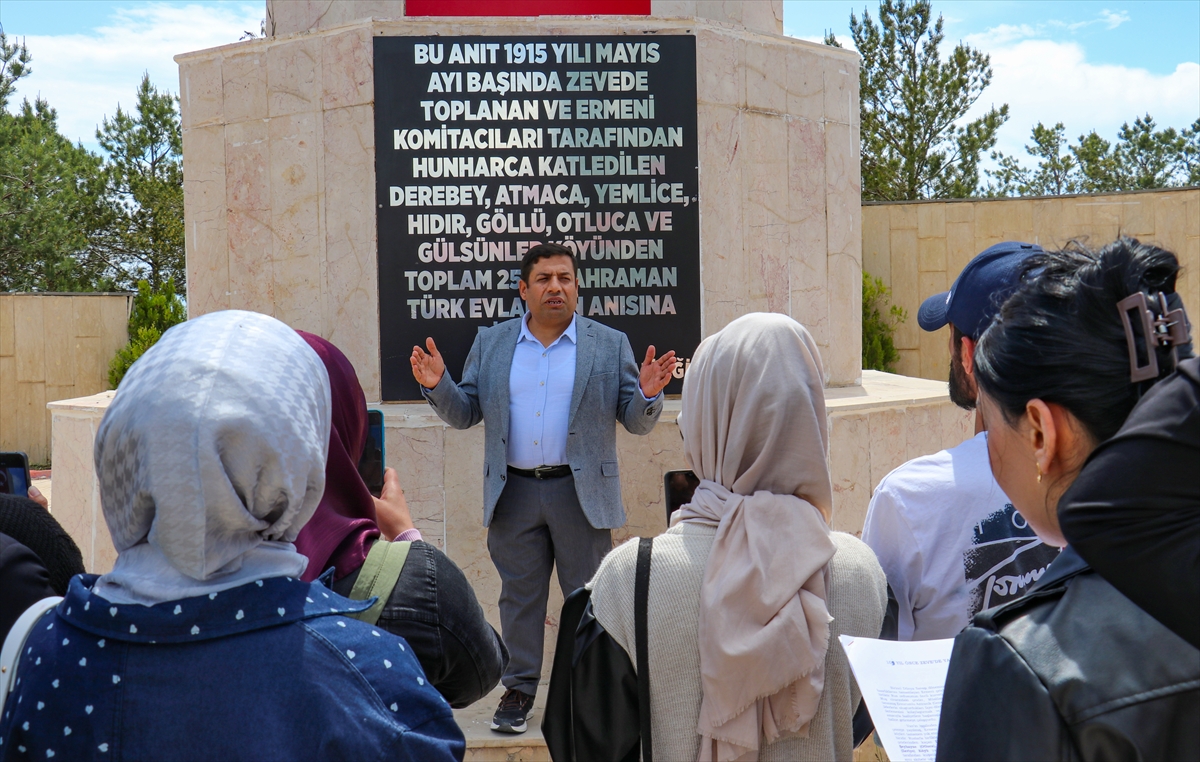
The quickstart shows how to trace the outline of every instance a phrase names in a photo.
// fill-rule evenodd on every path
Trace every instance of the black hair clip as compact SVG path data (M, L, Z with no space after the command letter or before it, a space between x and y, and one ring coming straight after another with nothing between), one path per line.
M1174 346L1187 343L1188 333L1182 308L1169 311L1165 294L1159 291L1157 300L1159 309L1157 317L1151 310L1145 293L1139 291L1121 300L1117 304L1127 341L1131 374L1131 382L1136 383L1157 378L1160 373L1156 350L1161 346L1171 346L1174 353ZM1130 312L1136 312L1146 344L1146 363L1140 365Z

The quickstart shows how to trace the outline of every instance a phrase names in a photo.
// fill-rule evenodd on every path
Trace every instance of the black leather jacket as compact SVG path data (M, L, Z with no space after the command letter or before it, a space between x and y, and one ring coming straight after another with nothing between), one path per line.
M1200 651L1144 612L1093 571L1069 546L1051 565L1040 582L1023 598L976 615L973 625L956 637L944 692L937 751L938 761L979 760L1109 760L1194 760L1200 757Z

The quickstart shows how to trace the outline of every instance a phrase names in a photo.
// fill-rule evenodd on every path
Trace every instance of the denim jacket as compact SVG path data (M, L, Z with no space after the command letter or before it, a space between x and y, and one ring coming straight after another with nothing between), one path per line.
M344 615L370 605L348 600L319 585L288 578L269 578L218 593L148 606L112 604L92 592L95 575L75 576L63 601L34 625L18 667L18 681L0 720L0 760L70 760L335 759L462 760L466 744L446 702L427 680L411 649L401 638Z

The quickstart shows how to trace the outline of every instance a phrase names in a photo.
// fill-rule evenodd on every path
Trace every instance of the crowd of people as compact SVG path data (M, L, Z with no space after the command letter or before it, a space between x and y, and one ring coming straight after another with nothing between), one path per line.
M951 327L951 400L976 412L976 435L956 447L905 463L874 490L861 539L830 529L833 504L822 358L807 328L782 314L745 314L701 342L684 380L679 426L685 459L699 483L663 535L612 547L610 530L624 523L615 451L615 422L640 435L654 428L674 357L648 349L639 369L626 337L574 313L578 290L571 251L551 244L531 248L521 268L527 315L482 331L456 384L431 340L411 357L414 373L432 407L451 425L465 428L487 419L484 523L501 582L501 635L492 628L463 572L415 528L393 469L375 498L357 469L367 440L367 402L352 364L333 344L263 315L235 310L204 315L171 329L127 373L97 432L94 459L104 517L118 555L110 573L84 575L78 548L42 506L21 497L0 501L0 636L21 637L14 673L1 674L0 759L463 759L466 742L450 711L506 687L491 726L499 732L523 732L538 688L548 584L555 564L566 595L542 730L555 760L849 760L872 727L838 635L923 640L954 637L936 749L938 760L1174 760L1200 757L1200 368L1175 283L1180 267L1174 254L1126 237L1097 250L1002 243L976 256L946 293L930 296L917 317L925 331ZM23 626L20 613L49 595L62 598Z

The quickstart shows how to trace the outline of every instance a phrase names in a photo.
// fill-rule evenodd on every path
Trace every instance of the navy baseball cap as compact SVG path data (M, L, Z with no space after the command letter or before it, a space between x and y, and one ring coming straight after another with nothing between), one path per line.
M1019 242L1003 242L989 247L969 262L948 291L928 297L919 308L917 319L921 328L927 331L935 331L950 323L974 340L978 340L1007 298L1017 288L1025 259L1044 251L1039 245Z

